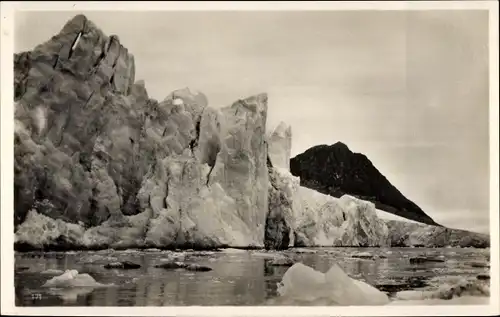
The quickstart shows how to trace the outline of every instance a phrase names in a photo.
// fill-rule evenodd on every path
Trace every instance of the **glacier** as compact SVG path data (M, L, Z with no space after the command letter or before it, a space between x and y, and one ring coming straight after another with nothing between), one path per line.
M439 245L449 237L453 245L489 246L488 238L436 227L387 221L378 217L374 204L346 195L336 199L299 185L301 179L290 174L290 163L292 128L283 121L270 133L266 130L268 110L268 94L262 93L241 99L221 108L211 107L205 94L186 87L172 92L161 102L150 98L143 81L135 79L135 58L115 35L108 36L83 15L77 15L65 24L58 34L31 50L14 55L15 112L14 155L14 199L15 249L20 250L130 248L206 248L233 247L279 249L292 247L327 246L382 246Z

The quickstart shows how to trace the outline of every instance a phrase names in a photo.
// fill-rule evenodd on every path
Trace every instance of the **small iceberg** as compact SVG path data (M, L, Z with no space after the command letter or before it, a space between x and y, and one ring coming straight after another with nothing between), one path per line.
M76 270L66 270L63 274L54 277L46 282L42 287L59 288L84 287L104 287L111 286L114 284L102 284L97 282L93 277L88 274L81 274Z
M279 301L293 305L299 303L321 305L384 305L389 303L389 299L387 295L368 284L354 279L350 277L336 264L331 267L327 273L323 273L301 263L296 263L286 271L281 282L278 285Z

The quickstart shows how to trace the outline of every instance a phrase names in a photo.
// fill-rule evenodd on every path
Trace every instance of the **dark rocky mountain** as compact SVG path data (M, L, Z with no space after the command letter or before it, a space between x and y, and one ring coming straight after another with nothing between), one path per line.
M340 197L347 194L373 202L378 209L412 220L431 225L439 225L413 202L408 199L383 176L365 155L352 152L343 142L338 142L332 145L321 145L315 146L300 154L290 160L290 167L292 175L300 177L301 185L335 197Z

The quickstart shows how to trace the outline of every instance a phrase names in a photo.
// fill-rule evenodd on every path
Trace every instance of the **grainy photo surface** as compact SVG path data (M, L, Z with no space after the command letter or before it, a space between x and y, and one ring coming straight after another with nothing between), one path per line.
M490 245L490 231L489 16L487 10L214 11L16 11L14 18L13 87L14 91L13 228L15 306L307 306L488 305L490 301Z

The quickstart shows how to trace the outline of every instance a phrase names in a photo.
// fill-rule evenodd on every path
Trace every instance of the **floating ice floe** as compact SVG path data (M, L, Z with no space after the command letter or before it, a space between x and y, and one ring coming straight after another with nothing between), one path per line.
M76 270L66 270L63 274L54 277L46 282L42 287L60 288L81 287L104 287L111 286L114 284L102 284L97 282L93 277L88 274L81 274Z
M211 251L191 251L187 254L194 256L213 256L217 254L217 252ZM179 252L173 255L178 257L182 256L186 256L185 255L184 253L179 253Z
M220 250L222 251L220 252L225 253L245 253L248 251L243 249L229 248L225 248Z
M489 297L469 296L465 296L461 297L457 297L452 299L447 300L441 299L435 299L413 300L398 300L390 302L388 305L402 306L403 305L417 306L422 305L488 305L490 300L489 301Z
M40 274L53 275L60 275L64 273L64 271L57 269L48 269L46 270L41 272Z
M473 281L464 279L454 284L445 284L440 286L437 290L409 291L403 291L396 293L395 298L401 300L429 300L433 299L446 300L450 300L455 298L468 296L481 297L490 297L490 290L487 284L480 280Z
M369 259L374 259L374 255L369 253L370 252L359 252L351 255L352 258Z
M173 261L171 260L181 261L185 259L187 255L186 253L176 252L168 252L170 253L166 253L166 258L159 259L161 260L159 261Z
M274 266L286 266L291 267L295 263L291 258L285 257L276 257L278 258L268 259L265 260L267 265Z
M115 252L115 250L110 248L108 249L104 249L96 251L95 253L100 254L104 254L111 253ZM130 250L124 250L121 252L126 252Z
M282 254L277 252L269 252L257 251L251 253L251 256L259 257L269 259L280 259L286 257Z
M157 248L147 248L149 249L145 249L144 252L162 252L162 250Z
M83 263L90 264L105 264L105 263L118 261L118 259L117 257L109 256L104 256L97 254L93 254L82 258L80 261Z
M313 254L317 253L317 250L298 248L293 248L295 249L291 249L291 252L298 253L300 254L307 253Z
M301 263L296 263L287 270L278 286L278 292L280 296L280 301L291 304L304 303L327 305L384 305L390 302L387 295L369 284L350 278L336 263L331 267L327 273L323 273Z

